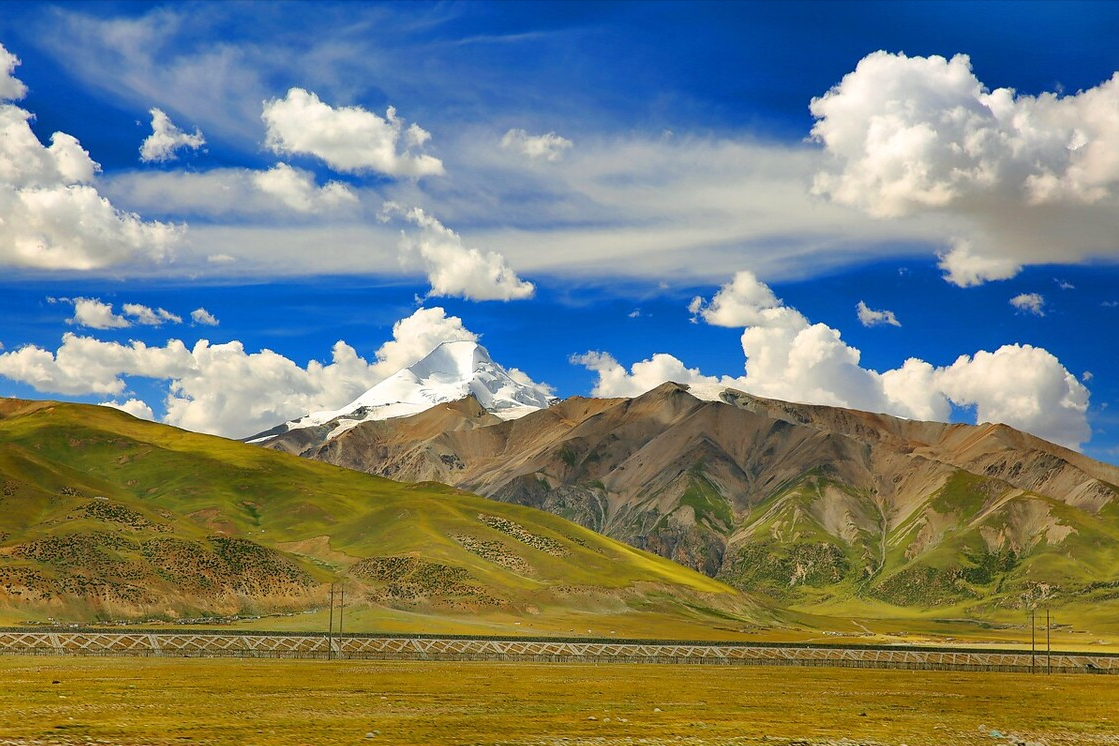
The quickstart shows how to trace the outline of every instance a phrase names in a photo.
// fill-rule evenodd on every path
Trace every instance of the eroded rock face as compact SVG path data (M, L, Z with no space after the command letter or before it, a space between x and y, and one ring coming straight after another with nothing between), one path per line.
M880 414L762 399L732 390L720 401L700 401L680 385L666 384L635 399L570 399L514 421L498 421L471 399L442 405L414 416L362 424L330 440L309 445L279 436L266 446L404 481L436 480L499 500L543 509L731 583L787 599L809 589L838 589L901 604L937 604L992 595L1023 596L1040 579L1023 571L1025 558L1048 555L1047 570L1061 576L1069 594L1100 579L1086 576L1070 584L1066 557L1096 550L1086 536L1119 538L1119 469L1002 425L965 425L910 421Z

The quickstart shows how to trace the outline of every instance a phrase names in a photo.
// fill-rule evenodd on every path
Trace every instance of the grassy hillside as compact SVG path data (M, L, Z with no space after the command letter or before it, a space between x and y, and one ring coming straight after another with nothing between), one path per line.
M532 632L594 629L598 634L652 634L661 628L683 635L691 624L739 628L755 614L746 597L719 582L546 513L514 505L500 504L434 483L407 485L256 447L139 420L107 407L0 399L0 622L51 618L78 621L308 612L324 606L329 582L346 581L349 629L419 626L429 631L477 631L501 627ZM319 626L326 618L324 612L281 619L283 627Z
M811 472L762 502L750 513L732 539L721 580L779 599L783 607L819 615L866 619L923 620L976 620L989 627L1021 628L1030 609L1053 610L1063 628L1112 638L1119 631L1115 611L1119 602L1119 504L1109 503L1096 513L1079 509L1058 500L960 470L898 520L869 496Z

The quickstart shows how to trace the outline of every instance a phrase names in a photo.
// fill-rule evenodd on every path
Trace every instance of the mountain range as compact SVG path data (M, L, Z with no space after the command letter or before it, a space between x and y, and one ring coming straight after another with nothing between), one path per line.
M337 411L312 414L241 443L142 421L107 407L3 399L0 408L0 623L26 620L109 621L276 614L267 626L322 629L329 584L346 583L350 629L450 632L610 633L666 637L739 636L765 627L866 630L958 629L956 622L1020 628L1024 610L1045 606L1080 625L1075 632L1115 635L1119 589L1119 469L1003 425L920 422L880 414L770 400L732 389L697 392L669 382L635 398L551 398L549 390L501 367L475 342L447 343Z
M263 446L406 482L437 481L500 501L539 508L792 608L930 609L985 618L1018 616L1022 608L1039 604L1096 606L1119 598L1119 469L1001 424L970 425L912 421L882 414L769 400L730 389L698 399L685 386L669 383L632 399L571 398L508 421L471 390L455 401L443 401L408 416L368 420L341 428L337 420L256 440Z

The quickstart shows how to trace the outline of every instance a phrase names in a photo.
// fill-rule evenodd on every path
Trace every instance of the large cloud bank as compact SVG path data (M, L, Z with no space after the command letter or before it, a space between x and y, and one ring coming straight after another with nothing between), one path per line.
M341 340L333 346L329 363L311 360L304 366L268 349L250 353L239 340L216 344L202 339L190 348L175 338L158 347L134 341L126 344L66 333L59 348L53 351L30 345L0 355L0 375L31 386L41 392L71 395L128 396L130 377L167 381L165 422L188 429L233 437L247 436L309 412L336 409L348 403L376 383L423 357L441 342L478 339L458 317L448 316L442 308L422 308L393 325L392 338L380 346L371 361L359 356L354 348ZM116 397L104 403L150 418L151 408L134 397L118 405Z
M52 134L50 146L43 146L28 124L34 115L10 102L24 97L27 87L11 75L19 60L0 45L0 264L25 268L91 270L138 259L157 260L166 258L180 238L180 229L157 222L144 222L136 215L119 211L91 185L100 167L73 136L59 131Z
M833 166L816 174L814 191L838 203L857 207L878 218L894 218L930 212L957 215L974 227L959 237L940 262L948 280L962 287L1014 276L1023 263L1066 262L1116 252L1119 242L1119 73L1096 87L1067 96L1054 93L1027 96L1007 88L989 89L976 78L967 55L918 57L878 52L867 56L830 91L810 103L817 121L811 133L833 159Z
M763 397L891 413L906 418L946 421L952 414L952 405L975 408L977 422L1001 422L1076 449L1092 434L1086 420L1089 392L1050 352L1038 347L1015 344L960 357L950 365L937 367L917 358L909 358L900 368L879 372L860 366L861 352L843 341L839 331L820 323L813 324L797 310L785 305L750 272L740 272L709 301L696 297L690 310L709 325L744 328L740 341L745 358L745 374L738 377L705 375L669 354L657 354L626 369L607 353L591 352L573 359L599 374L594 392L598 396L634 396L669 380L692 385L698 395L712 397L728 385Z

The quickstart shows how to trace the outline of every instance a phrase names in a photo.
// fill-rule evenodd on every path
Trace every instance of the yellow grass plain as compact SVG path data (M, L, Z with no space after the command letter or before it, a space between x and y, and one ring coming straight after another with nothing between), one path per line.
M976 746L1022 743L1069 746L1119 743L1119 677L997 674L776 667L680 666L676 665L293 661L103 658L59 658L0 656L0 746L97 744L125 746L191 744L254 746L324 746L338 744L387 744L415 746L482 744L700 744Z

